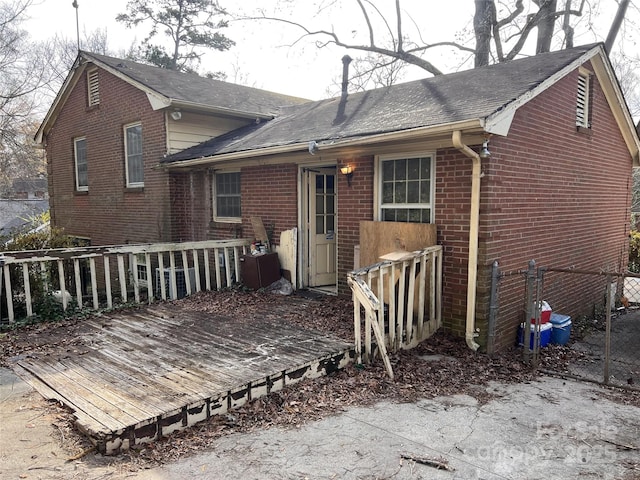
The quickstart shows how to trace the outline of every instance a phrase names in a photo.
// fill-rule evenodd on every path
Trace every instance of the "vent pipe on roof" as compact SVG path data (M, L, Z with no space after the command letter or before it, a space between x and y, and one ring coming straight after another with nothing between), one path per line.
M342 91L342 95L343 97L347 96L348 92L349 76L349 65L353 59L348 55L344 55L342 58L343 68Z

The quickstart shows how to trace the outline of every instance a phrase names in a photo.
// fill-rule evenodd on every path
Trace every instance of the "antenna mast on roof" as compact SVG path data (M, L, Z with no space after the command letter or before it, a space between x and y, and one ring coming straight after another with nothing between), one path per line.
M72 4L76 11L76 21L77 41L77 48L79 52L80 50L80 45L79 26L78 3L77 0L74 0Z

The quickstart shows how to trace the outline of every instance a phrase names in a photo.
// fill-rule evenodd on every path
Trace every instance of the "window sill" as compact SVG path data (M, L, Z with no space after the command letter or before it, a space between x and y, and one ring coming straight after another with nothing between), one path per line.
M228 217L214 217L212 222L219 223L242 224L242 218Z
M140 186L138 187L125 187L124 191L126 192L124 193L144 193L144 186Z
M90 112L96 110L98 110L100 106L100 104L95 104L97 105L87 106L85 110L86 112Z
M576 129L577 133L578 133L590 136L592 135L592 129L589 127L585 127L577 126Z
M89 194L89 191L87 190L75 190L74 192L74 196L85 196Z

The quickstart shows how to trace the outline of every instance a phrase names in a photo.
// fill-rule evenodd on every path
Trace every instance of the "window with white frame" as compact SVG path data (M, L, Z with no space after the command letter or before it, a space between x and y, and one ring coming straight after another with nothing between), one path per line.
M144 186L144 170L142 144L142 125L139 123L124 126L125 146L126 180L126 187L140 187Z
M88 169L87 162L86 139L85 137L82 137L74 139L74 157L75 169L76 191L88 191Z
M214 210L214 220L219 221L236 222L241 221L241 176L240 172L216 172L214 175L213 188Z
M88 106L91 107L99 105L100 100L98 69L93 69L87 72L88 102Z
M146 255L143 253L138 253L136 254L130 254L130 269L133 280L138 282L138 286L143 287L148 287L149 273L147 270Z
M433 154L421 154L419 155L409 155L383 156L378 158L379 186L378 196L379 210L379 220L384 221L408 222L417 223L433 223L434 187L434 175Z
M579 71L577 91L576 114L576 126L579 128L591 128L591 120L590 116L591 110L590 102L591 98L591 82L590 73L586 70L581 68Z

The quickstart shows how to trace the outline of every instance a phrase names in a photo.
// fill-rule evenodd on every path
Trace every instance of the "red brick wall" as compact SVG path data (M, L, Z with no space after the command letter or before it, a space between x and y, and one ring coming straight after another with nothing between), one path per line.
M295 164L282 164L242 168L241 174L243 237L254 238L255 234L251 225L250 218L254 216L260 216L273 245L278 245L281 232L296 227L298 216L297 212L298 200L297 188L298 168Z
M577 132L575 126L577 70L521 108L517 113L507 138L493 137L490 143L492 159L485 163L483 183L480 238L485 247L481 250L480 267L482 275L479 281L486 288L491 262L498 260L503 271L521 270L526 268L528 260L533 259L541 266L587 270L624 270L626 266L630 209L630 186L632 162L597 79L593 76L592 125L590 134ZM545 297L554 308L571 315L593 312L594 304L603 304L602 280L595 277L572 278L548 275L544 285ZM523 282L504 281L506 287L501 293L497 348L513 344L518 323L523 319ZM483 306L479 313L484 317L488 312Z
M207 230L211 217L211 202L210 175L206 170L179 172L170 172L170 189L171 201L170 222L172 226L172 240L177 242L188 241L199 241L208 239ZM233 238L233 235L226 234L222 238L226 239Z
M348 186L346 178L338 172L338 260L338 287L340 293L349 293L350 290L346 282L346 274L354 268L354 246L360 243L359 236L359 225L361 220L373 220L374 163L373 157L362 157L354 159L343 159L342 161L353 167L352 186Z
M165 241L170 239L168 175L157 167L166 150L164 113L152 110L145 94L109 73L100 69L99 76L101 102L98 107L87 108L87 95L86 74L82 77L71 93L46 140L51 209L53 223L71 235L91 238L94 245ZM123 125L140 121L143 125L144 189L126 189L125 177ZM86 136L89 189L88 193L75 193L73 138Z
M241 169L242 224L217 222L213 221L211 190L212 174L199 174L197 180L197 189L193 196L198 203L195 212L191 211L191 203L188 197L189 174L184 174L179 182L178 175L173 174L174 188L174 204L181 205L181 210L174 214L178 238L205 234L209 239L256 238L250 220L252 216L260 216L273 245L278 245L281 232L296 227L298 221L297 164L282 164L265 166L245 167ZM188 191L181 192L179 185Z
M439 150L436 155L435 222L438 228L438 243L443 246L443 322L445 329L457 335L464 336L465 329L469 230L470 212L471 204L470 200L472 160L455 149L450 150Z
M503 271L523 270L531 258L546 266L599 270L624 268L629 217L631 160L599 85L594 77L592 126L590 134L575 132L575 106L577 75L576 71L518 110L507 138L494 136L490 144L492 159L484 161L481 196L477 317L483 345L487 336L489 274L492 261L498 260ZM165 174L155 167L165 151L163 114L151 111L145 95L121 81L101 71L101 106L87 110L85 78L78 83L48 139L48 154L54 223L74 235L91 237L93 244L254 236L249 217L260 216L276 245L281 232L298 225L298 165L286 164L242 168L242 224L224 224L212 222L210 174L205 171ZM460 336L465 332L468 241L471 179L471 160L453 148L436 152L436 196L435 213L439 242L444 248L444 327ZM374 163L372 156L346 160L355 170L351 188L338 173L338 249L340 293L348 293L344 275L353 267L353 246L359 243L359 221L373 219ZM139 120L143 123L145 166L145 190L129 192L124 189L123 124ZM567 289L564 283L555 280L544 286L550 303L562 306L569 315L602 300L589 284L579 282ZM511 345L522 316L523 298L521 286L501 289L497 348ZM86 136L89 167L89 194L74 194L73 137ZM122 98L130 99L124 107L116 100Z

